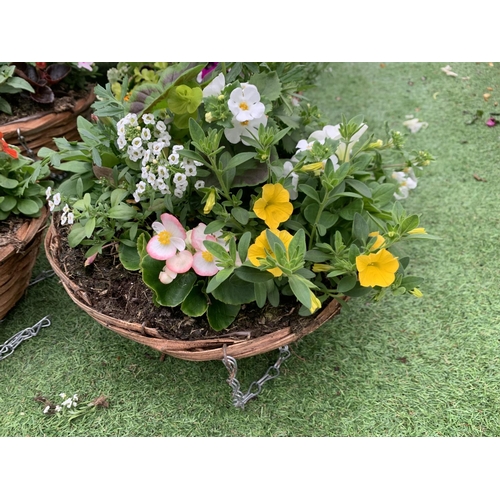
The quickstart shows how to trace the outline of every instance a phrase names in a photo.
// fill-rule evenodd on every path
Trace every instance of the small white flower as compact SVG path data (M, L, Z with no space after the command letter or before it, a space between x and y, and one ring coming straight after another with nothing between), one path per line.
M185 149L183 145L174 145L172 148L173 153L177 153L177 151Z
M47 201L51 196L52 192L52 188L50 186L48 187L47 188L45 192L46 196Z
M56 412L60 412L62 409L63 408L59 405L56 405L55 410Z
M144 141L148 141L151 137L151 131L147 128L143 128L141 131L141 139Z
M61 216L61 217L60 221L62 225L65 225L67 221L67 215L63 213Z
M154 185L155 181L156 181L156 177L154 173L151 172L148 174L147 181L150 185Z
M158 121L156 124L155 128L160 132L165 132L166 130L166 124L162 121Z
M69 206L67 205L69 204L65 204L65 205L62 210L63 212L63 213L67 214L70 210Z
M136 186L136 189L137 193L141 194L145 191L146 187L146 183L144 181L140 181Z
M140 198L141 199L139 194L136 190L133 194L133 197L136 203L140 202Z
M411 133L417 133L420 129L425 128L429 125L427 122L420 122L418 118L414 118L412 119L407 120L402 124L405 126L409 129Z
M130 160L135 162L141 159L143 154L143 149L137 150L131 147L130 146L128 152L129 158Z
M54 202L51 200L48 201L49 209L52 212L54 210L55 206Z
M68 224L72 225L74 222L74 214L71 212L70 211L67 215L67 220Z
M162 179L168 177L168 172L167 168L163 165L160 165L158 168L158 177Z
M174 195L178 198L182 198L184 193L184 190L177 188L174 191Z
M59 397L60 396L63 400L64 399L67 397L65 393L60 393Z
M179 163L179 155L176 153L171 153L168 158L168 160L171 165L175 165Z
M158 156L161 154L162 150L165 146L166 145L164 141L159 141L161 140L154 142L151 145L151 149L152 153L156 156Z
M56 193L53 198L54 205L57 206L61 203L61 197L60 193Z
M141 169L141 177L144 179L146 179L149 173L149 167L147 166L143 166Z
M185 161L184 161L182 165L183 168L187 177L197 176L197 170L196 166L192 163Z
M155 118L153 114L149 113L145 114L142 117L144 124L154 124L155 122Z
M43 411L44 414L48 413L49 409L50 411L50 407L49 405L45 407Z
M124 136L126 132L126 128L125 124L121 121L117 123L117 132L119 136Z
M136 137L132 140L131 145L134 150L137 150L142 147L142 141L140 137Z
M119 148L119 149L123 149L127 144L127 141L124 135L121 135L118 137L117 144Z
M173 182L177 185L186 182L186 178L187 178L186 174L180 173L178 172L177 174L176 172L173 178Z
M126 123L133 127L137 126L138 124L138 122L137 115L133 113L129 113L125 118L127 119L127 122Z
M205 187L205 182L203 180L200 180L196 181L196 182L194 186L196 190L197 188L197 190L202 188Z
M155 137L163 142L164 142L166 148L167 147L170 145L171 136L168 132L164 132L157 135L155 133Z
M145 167L146 167L147 163L149 162L150 156L151 153L149 149L147 150L145 150L143 155L142 162L142 166Z

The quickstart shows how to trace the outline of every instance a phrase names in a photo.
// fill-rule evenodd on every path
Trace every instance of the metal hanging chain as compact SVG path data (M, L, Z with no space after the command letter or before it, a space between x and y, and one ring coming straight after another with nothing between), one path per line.
M279 348L280 353L278 359L275 364L268 368L264 376L257 381L252 382L246 394L243 393L240 388L240 384L236 377L238 369L236 359L230 356L227 356L224 348L224 355L223 362L229 373L229 377L227 381L233 391L232 395L233 405L238 408L244 409L246 403L251 399L257 396L261 391L264 383L279 376L281 364L289 358L291 354L287 345ZM254 388L256 388L255 392L252 392Z
M21 331L17 333L0 346L0 361L11 355L21 342L37 335L41 328L47 327L51 325L50 321L49 316L46 316L36 324Z
M39 282L55 275L55 273L53 269L48 269L50 270L45 270L39 273L35 278L31 279L28 285L29 286L33 285Z
M19 127L17 130L18 140L25 150L27 155L33 160L35 161L38 159L33 151L27 144L24 137L21 133Z

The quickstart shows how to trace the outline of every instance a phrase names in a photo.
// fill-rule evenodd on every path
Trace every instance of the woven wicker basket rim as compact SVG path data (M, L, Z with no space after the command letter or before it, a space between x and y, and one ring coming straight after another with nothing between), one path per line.
M101 313L93 308L85 292L65 274L58 261L59 237L53 223L46 232L45 243L45 250L47 258L66 291L75 304L102 325L124 337L152 348L170 356L192 361L199 361L220 360L224 358L224 353L237 359L253 356L264 353L294 342L315 330L340 312L341 306L337 301L333 300L317 314L303 330L298 332L292 332L289 327L252 339L239 339L224 337L189 341L164 339L155 328L148 328L136 323L132 323Z

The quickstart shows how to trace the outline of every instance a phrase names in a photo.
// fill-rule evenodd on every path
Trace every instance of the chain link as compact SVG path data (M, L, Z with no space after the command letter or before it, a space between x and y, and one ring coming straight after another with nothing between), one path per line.
M238 408L244 409L246 402L260 394L264 383L279 376L281 364L289 358L291 354L287 344L283 347L279 347L280 354L275 364L268 368L265 374L257 381L252 382L246 394L242 393L240 384L236 377L238 369L236 359L226 355L225 348L223 362L229 373L229 377L227 381L232 390L232 395L233 405ZM255 392L252 391L256 388Z
M55 273L53 269L48 269L50 270L45 270L41 272L34 278L30 281L28 286L30 286L55 275Z
M36 324L21 331L17 333L0 346L0 361L8 357L18 346L22 342L37 335L41 328L47 327L51 325L50 321L49 316L46 316Z

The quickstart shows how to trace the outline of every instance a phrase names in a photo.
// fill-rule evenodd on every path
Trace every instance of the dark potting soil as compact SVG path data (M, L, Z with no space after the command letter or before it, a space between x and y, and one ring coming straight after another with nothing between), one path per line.
M281 303L277 308L267 304L261 309L254 303L242 305L236 320L225 330L217 332L211 328L205 315L194 318L185 315L179 307L156 307L153 302L153 291L145 285L139 272L131 272L124 269L119 260L116 249L112 247L104 249L102 255L98 255L93 264L85 267L85 247L69 248L66 237L68 231L67 226L57 228L61 237L59 255L55 256L65 274L75 283L85 291L94 309L111 317L157 329L158 333L166 339L179 340L200 340L224 336L238 338L255 338L290 326L292 332L299 331L313 320L316 315L305 317L297 315L300 305L294 297L281 297ZM54 214L55 220L59 214Z

